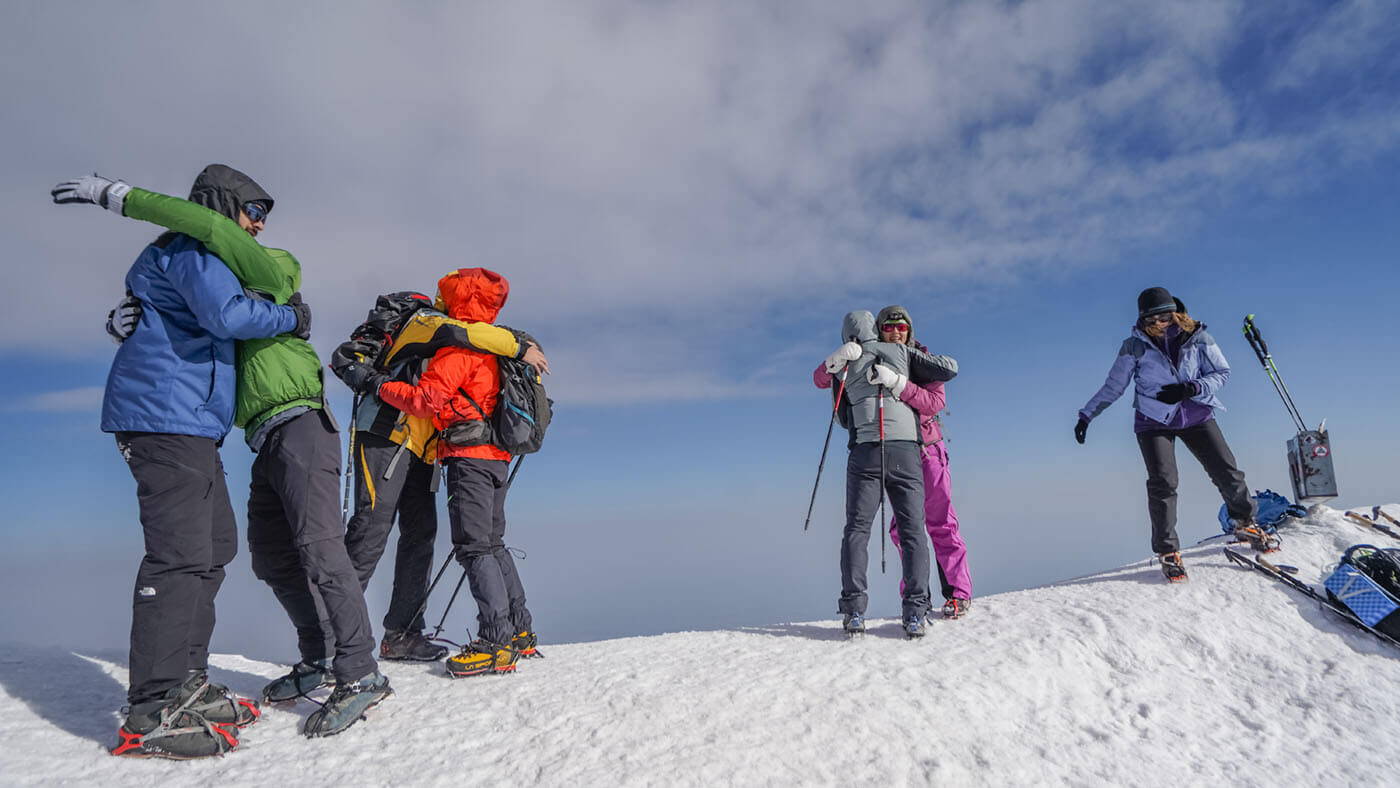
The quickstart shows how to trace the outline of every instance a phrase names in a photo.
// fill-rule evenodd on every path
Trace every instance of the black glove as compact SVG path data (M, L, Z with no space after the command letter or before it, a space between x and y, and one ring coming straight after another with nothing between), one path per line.
M339 376L346 385L358 394L372 394L376 393L380 385L389 380L389 376L374 369L371 365L363 363L354 363L341 370Z
M299 291L292 294L288 299L286 305L294 310L296 317L296 325L290 333L304 340L310 340L311 314L309 306L303 302Z
M1193 396L1197 393L1194 386L1190 383L1172 383L1164 386L1154 395L1157 400L1169 404L1174 404Z
M1081 416L1078 420L1074 428L1074 435L1076 440L1080 445L1085 443L1089 421Z

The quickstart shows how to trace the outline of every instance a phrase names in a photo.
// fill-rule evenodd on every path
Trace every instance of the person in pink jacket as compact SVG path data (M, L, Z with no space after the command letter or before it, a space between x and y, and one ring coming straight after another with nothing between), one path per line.
M925 526L930 537L938 566L945 603L942 610L944 618L960 618L967 612L972 596L966 546L959 532L958 519L951 500L951 481L948 468L948 455L936 414L945 408L946 398L943 381L920 385L911 383L900 393L900 399L914 409L918 417L923 445L921 449L925 502ZM915 340L908 311L901 306L891 305L879 311L876 321L881 341L901 343L924 350ZM890 524L890 536L897 549L901 545L893 517Z

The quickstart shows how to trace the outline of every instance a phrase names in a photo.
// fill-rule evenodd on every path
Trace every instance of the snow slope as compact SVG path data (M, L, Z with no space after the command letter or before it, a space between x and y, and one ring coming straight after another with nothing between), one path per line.
M1400 721L1400 653L1264 576L1226 563L1218 540L1183 551L1192 582L1169 587L1148 561L1048 587L979 598L965 620L935 623L923 642L907 642L894 620L877 621L865 639L846 643L837 620L545 646L546 659L524 662L515 676L448 680L439 665L385 664L398 693L338 738L307 741L296 732L312 706L269 710L228 757L197 762L141 761L109 757L124 693L124 654L115 652L77 654L0 646L0 783L15 785L66 783L145 786L169 780L199 784L363 785L448 784L636 785L795 784L1362 785L1395 784ZM1274 559L1300 567L1299 577L1317 586L1345 547L1357 542L1396 544L1319 506L1306 519L1283 528L1284 548ZM213 677L250 696L285 667L233 656L217 656Z

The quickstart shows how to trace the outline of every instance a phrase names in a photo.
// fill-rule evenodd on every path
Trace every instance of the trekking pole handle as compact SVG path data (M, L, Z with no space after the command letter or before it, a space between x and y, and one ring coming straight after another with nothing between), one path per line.
M1265 341L1254 322L1254 314L1248 314L1244 320L1244 334L1262 364L1266 364L1271 356Z

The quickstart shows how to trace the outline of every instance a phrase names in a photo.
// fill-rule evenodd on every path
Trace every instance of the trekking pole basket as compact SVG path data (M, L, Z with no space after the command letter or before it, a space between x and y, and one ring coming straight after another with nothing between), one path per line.
M1325 418L1316 430L1308 429L1295 404L1269 351L1268 346L1254 322L1254 314L1249 314L1243 320L1243 332L1288 412L1297 430L1295 436L1286 442L1291 484L1296 500L1302 503L1319 502L1335 498L1338 494Z

